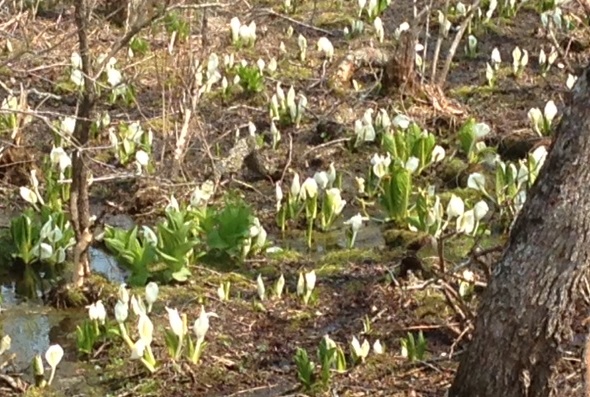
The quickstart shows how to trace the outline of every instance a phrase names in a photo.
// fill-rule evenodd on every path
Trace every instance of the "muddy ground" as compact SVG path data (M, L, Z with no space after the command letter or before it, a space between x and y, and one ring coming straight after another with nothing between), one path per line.
M306 348L314 361L317 345L325 333L346 348L353 335L382 342L386 350L341 374L335 374L328 390L316 390L316 396L443 396L451 381L461 352L469 338L469 323L446 304L439 284L399 270L436 262L435 252L427 247L418 251L388 240L387 225L373 224L360 235L357 249L343 249L344 226L339 222L335 234L306 251L302 225L284 238L275 223L274 184L278 179L287 190L294 170L306 178L334 163L343 176L344 195L348 202L345 219L360 211L354 196L354 176L365 174L376 145L351 150L354 122L369 108L405 113L438 137L451 156L458 128L471 116L493 128L489 143L500 147L505 158L519 158L537 144L548 142L533 134L526 114L531 107L542 108L550 98L563 110L567 73L578 73L588 56L588 20L574 2L562 7L579 19L577 29L554 39L561 44L557 65L544 78L539 74L538 55L541 48L548 52L554 40L543 33L535 2L521 6L515 18L493 18L488 25L475 28L480 50L475 58L466 57L461 42L443 91L448 101L461 112L437 109L430 100L398 92L387 96L379 93L380 68L360 67L353 76L362 86L356 92L350 82L335 88L332 80L342 59L354 51L372 46L391 51L393 30L403 21L412 21L413 2L397 0L381 16L387 33L384 45L375 41L369 21L362 36L349 40L341 33L357 15L356 1L302 1L294 14L284 14L280 2L256 0L219 3L199 9L177 9L175 18L186 23L187 37L168 52L170 35L165 28L170 19L158 22L138 35L149 44L149 51L129 59L122 50L116 59L136 91L136 100L127 105L99 103L97 111L108 112L113 123L136 120L153 130L155 170L151 176L118 177L92 185L92 202L99 213L130 216L136 224L151 224L161 215L171 193L181 201L188 199L194 188L212 175L211 165L226 157L234 143L236 128L245 137L250 120L260 133L269 129L267 102L278 81L306 95L309 109L300 128L282 127L282 142L275 151L267 147L259 153L275 176L262 175L248 163L230 175L223 175L217 197L230 190L239 192L253 208L276 245L292 249L283 254L257 257L231 272L196 265L190 283L163 287L153 315L157 335L168 326L164 306L175 307L195 320L201 303L220 316L211 320L207 349L199 366L162 360L160 369L152 376L136 362L130 363L118 343L110 339L91 357L57 371L66 380L54 386L55 395L104 396L288 396L306 395L297 382L293 357L296 347ZM3 10L0 19L0 45L14 47L0 55L1 98L10 89L28 88L28 104L33 111L52 120L76 113L76 96L68 89L66 69L77 46L72 7L67 1L43 6L36 16L29 8L18 12ZM198 104L181 167L173 173L172 155L182 120L181 105L190 77L189 62L206 59L213 51L219 55L234 53L237 60L278 59L278 71L264 80L265 90L255 95L205 95ZM6 150L0 157L0 178L6 213L16 213L24 207L17 188L27 183L29 170L38 167L52 148L47 124L35 116L17 146L5 131L1 139ZM579 323L577 338L564 354L561 375L570 396L580 393L580 340L583 330ZM123 28L107 21L98 11L92 18L91 48L94 55L104 52L123 34ZM236 15L244 22L256 21L259 34L254 48L237 49L230 44L229 20ZM400 354L400 337L422 331L429 345L426 360L412 364ZM288 290L283 299L265 301L263 310L256 305L256 276L262 273L269 287L283 272ZM313 304L304 307L294 293L298 272L315 269L319 279ZM90 168L95 177L127 174L134 170L118 165L110 151L97 150ZM496 87L488 88L485 82L485 65L494 46L500 50L504 64ZM529 50L530 62L518 80L509 74L513 46ZM448 268L468 258L478 242L447 247ZM325 66L314 44L323 36L329 37L337 51L333 61ZM497 235L479 248L498 248L483 260L491 266L499 255L505 235ZM232 299L222 303L215 293L220 282L232 279ZM302 63L297 56L297 36L302 33L309 41L308 60ZM64 339L71 341L65 353L76 363L75 336L71 326ZM156 357L167 357L163 340L154 339ZM93 139L93 146L108 146L108 135L104 131ZM112 305L115 289L106 286L99 295ZM433 175L442 190L457 187ZM19 394L10 384L0 385L6 393ZM363 319L370 318L371 329L363 333ZM436 30L436 12L431 12L431 31ZM474 313L478 296L466 306ZM444 41L442 54L446 54L451 40ZM430 37L428 43L431 52L437 38ZM279 51L281 40L287 48L286 55ZM287 39L288 27L293 27L294 35ZM418 39L424 44L423 28Z

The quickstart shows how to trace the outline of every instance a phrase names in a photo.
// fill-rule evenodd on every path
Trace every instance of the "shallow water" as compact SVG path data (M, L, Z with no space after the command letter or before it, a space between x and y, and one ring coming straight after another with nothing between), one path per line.
M12 369L19 372L27 369L37 353L43 356L49 345L58 343L66 350L65 362L70 356L75 360L75 331L76 325L85 315L83 311L59 310L46 307L36 303L20 302L14 299L11 303L4 303L2 314L0 314L0 327L3 335L9 335L12 341L10 352L15 354ZM3 297L8 289L3 286Z
M86 363L77 360L76 336L75 332L77 327L87 315L86 309L75 309L59 310L45 306L38 300L32 300L24 298L18 295L15 282L8 282L0 286L0 295L2 299L2 309L0 313L0 337L8 334L11 338L11 348L3 357L13 354L15 358L7 369L16 373L22 373L23 379L29 382L33 382L31 363L36 354L44 355L48 347L53 344L60 344L65 352L64 357L57 370L53 388L68 394L73 393L86 396L95 395L106 395L103 391L97 389L89 379L97 378L100 372ZM115 259L102 250L91 248L90 256L92 270L103 275L114 283L122 283L128 274L116 264Z
M308 250L305 234L300 232L295 235L286 234L284 238L278 237L274 240L276 245L284 249L288 249L303 253L307 253L314 257L323 255L329 252L346 249L348 243L345 230L343 228L327 233L322 233L315 231L313 235L312 249ZM364 225L359 231L355 241L354 248L363 249L379 247L385 244L380 224L370 223Z
M129 272L119 266L115 258L106 252L102 250L94 248L90 248L89 252L92 271L104 275L107 279L115 284L119 284L125 281L129 274Z

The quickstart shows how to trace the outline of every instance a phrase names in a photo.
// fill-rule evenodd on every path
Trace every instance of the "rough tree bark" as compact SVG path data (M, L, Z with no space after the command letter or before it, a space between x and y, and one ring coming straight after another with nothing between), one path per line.
M385 67L382 81L382 85L384 92L403 91L410 91L416 86L417 75L415 69L416 55L417 31L416 26L412 28L401 32L399 40L393 54L390 57Z
M557 389L555 378L555 365L560 356L558 347L570 338L575 299L579 290L579 280L588 272L590 261L590 65L579 78L571 94L546 161L533 188L511 231L509 242L503 256L495 268L493 278L482 297L472 342L463 356L448 397L531 397L564 396Z
M72 185L70 197L70 215L76 238L76 244L73 251L74 274L72 282L74 286L82 286L86 278L90 273L90 265L88 251L93 238L91 228L89 202L89 174L86 151L88 144L93 112L97 99L97 95L94 83L104 69L107 62L129 43L132 38L144 28L165 14L169 8L170 0L160 1L158 11L154 10L153 0L137 1L131 1L139 9L139 2L145 9L133 18L133 25L129 28L124 36L112 46L109 53L93 72L91 64L91 56L89 48L88 35L91 10L89 4L90 0L75 0L75 20L77 28L80 55L82 62L82 72L84 76L84 86L80 93L78 109L73 137L76 147L73 153L72 170Z
M96 97L94 82L91 78L91 70L88 40L88 30L89 12L87 0L75 0L75 18L78 32L79 48L82 64L82 70L84 77L84 87L81 92L81 96L73 136L77 149L73 152L72 171L72 185L70 197L70 212L71 220L75 233L77 243L74 248L73 259L75 265L73 280L74 286L81 286L84 282L85 278L90 272L88 249L92 239L90 219L88 178L89 174L86 159L85 147L88 143L91 124L91 114L94 108Z

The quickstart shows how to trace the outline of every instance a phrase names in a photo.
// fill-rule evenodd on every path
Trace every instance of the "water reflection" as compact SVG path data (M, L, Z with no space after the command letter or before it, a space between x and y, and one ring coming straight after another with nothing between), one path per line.
M92 271L103 275L110 281L114 283L121 283L125 281L128 276L128 272L119 266L115 258L105 252L105 251L94 248L89 249L91 267Z
M28 367L36 354L44 354L50 344L49 336L49 332L51 328L49 317L43 314L28 313L27 315L17 316L12 314L2 316L1 322L3 335L9 335L12 340L10 352L17 354L14 361L15 369L19 371Z
M288 249L300 252L306 252L314 257L320 257L328 252L336 251L348 248L348 243L344 229L339 229L332 232L326 233L314 232L314 240L312 250L308 250L306 239L301 233L286 233L286 237L277 239L278 245L284 249ZM384 246L385 242L383 235L381 226L377 224L367 224L360 229L356 238L354 248L359 249L365 249Z

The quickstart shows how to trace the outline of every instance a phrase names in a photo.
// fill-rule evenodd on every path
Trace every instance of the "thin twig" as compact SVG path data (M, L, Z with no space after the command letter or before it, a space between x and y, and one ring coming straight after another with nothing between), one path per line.
M340 138L333 140L313 147L304 152L304 153L302 157L304 158L311 153L317 150L333 145L340 143L346 142L350 141L350 138Z
M446 21L446 17L448 13L449 5L449 0L446 0L444 10L444 16L445 20L441 26L439 27L439 31L435 48L435 52L434 52L432 64L430 81L435 83L437 68L437 66L443 39L444 37L443 33L445 29L444 22ZM431 3L432 5L432 0Z
M11 353L0 365L0 370L2 370L13 363L16 357L16 355L15 353Z
M160 10L160 11L149 17L142 18L135 22L126 34L116 43L112 47L108 54L99 65L93 80L98 80L98 78L102 73L108 62L113 57L135 37L140 31L160 18L166 15L169 8L170 0L166 0Z
M252 185L240 180L233 178L231 181L246 188L250 189L260 195L264 197L267 197L267 195L262 192L258 189Z
M317 27L310 25L292 18L282 14L276 12L270 9L263 9L261 11L266 13L286 20L297 25L313 30L320 32L326 35L332 36L336 36L336 34L330 31Z
M468 25L475 14L475 12L479 6L481 0L475 0L470 9L466 17L460 26L459 30L457 32L449 50L443 69L436 84L441 88L443 87L446 81L451 65L453 59L461 40Z
M426 20L425 32L424 43L421 72L421 83L419 84L423 85L425 76L426 65L426 61L428 56L428 46L430 30L430 17L427 17ZM432 6L433 0L430 0L430 4L426 7L429 11L432 10Z
M119 174L109 175L98 177L92 178L92 183L110 181L138 178L142 176L134 173L125 173L123 174ZM73 179L60 179L56 182L59 184L71 184Z
M456 339L451 346L448 359L452 359L455 353L456 346L460 343L459 342L474 328L470 325L468 325L461 333Z
M0 374L0 380L4 381L4 382L14 390L23 394L26 390L21 380L4 374Z
M189 126L193 112L193 110L187 106L185 106L183 114L183 121L182 126L179 133L176 138L176 146L174 152L174 166L175 172L179 170L181 166L183 158L184 158L189 140L190 139Z
M177 10L175 9L184 10L188 9L192 10L196 10L210 8L224 8L229 6L231 4L217 3L203 3L201 4L179 4L169 7L169 10Z
M211 171L214 176L215 179L219 178L220 180L222 176L217 176L215 160L213 155L212 155L210 146L205 136L205 129L201 127L199 137L202 143L205 150L205 154L206 154L210 162L211 167ZM219 180L215 180L215 182L216 188L220 181Z
M569 43L567 48L565 52L561 47L556 37L552 28L553 23L551 18L549 24L547 28L548 34L553 44L560 56L567 72L572 74L575 73L568 60L567 59L569 48Z
M292 161L293 145L293 140L291 132L289 135L289 149L287 161L281 175L281 177L278 183L282 184L287 171L290 166Z

